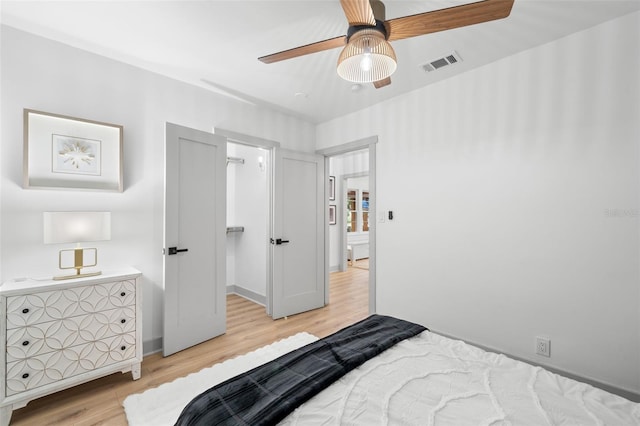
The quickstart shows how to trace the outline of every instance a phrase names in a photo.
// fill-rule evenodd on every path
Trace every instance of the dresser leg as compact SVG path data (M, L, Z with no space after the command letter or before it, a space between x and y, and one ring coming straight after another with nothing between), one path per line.
M133 380L137 380L140 379L141 375L141 363L137 363L137 364L132 365L131 371L133 379Z
M6 406L0 407L0 426L8 426L11 418L12 412L12 405L10 405Z

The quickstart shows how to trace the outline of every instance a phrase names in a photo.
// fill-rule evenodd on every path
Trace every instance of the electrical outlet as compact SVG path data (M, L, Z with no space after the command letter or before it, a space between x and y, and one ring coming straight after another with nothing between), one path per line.
M538 337L540 336L536 337L536 354L547 357L550 357L550 339L543 337Z

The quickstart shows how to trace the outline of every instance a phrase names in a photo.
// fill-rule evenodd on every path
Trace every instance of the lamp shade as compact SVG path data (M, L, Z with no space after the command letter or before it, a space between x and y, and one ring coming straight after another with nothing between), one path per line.
M111 212L44 212L44 244L67 243L77 243L81 242L111 240Z
M338 61L337 71L340 77L348 81L358 83L370 83L386 79L394 73L397 67L397 60L394 50L385 38L384 34L374 28L360 30L351 36L348 43L340 54Z

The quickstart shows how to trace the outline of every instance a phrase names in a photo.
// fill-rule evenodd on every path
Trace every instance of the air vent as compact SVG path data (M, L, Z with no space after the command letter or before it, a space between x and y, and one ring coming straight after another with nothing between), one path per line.
M426 63L421 65L421 68L426 72L431 72L441 68L449 66L462 61L462 59L457 52L453 52L443 57L432 60Z

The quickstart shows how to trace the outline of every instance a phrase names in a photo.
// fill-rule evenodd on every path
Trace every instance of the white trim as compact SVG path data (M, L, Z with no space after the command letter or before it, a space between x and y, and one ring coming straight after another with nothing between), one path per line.
M234 294L244 298L259 305L266 306L266 296L260 294L248 289L238 285L227 285L227 294Z
M281 147L279 142L240 133L225 129L219 128L214 128L213 131L214 134L223 136L227 138L228 142L236 143L260 148L269 149L276 147Z
M316 150L316 154L322 155L326 157L330 157L339 155L354 151L365 149L375 145L378 141L378 136L371 136L366 138L361 139L335 146L318 150Z

